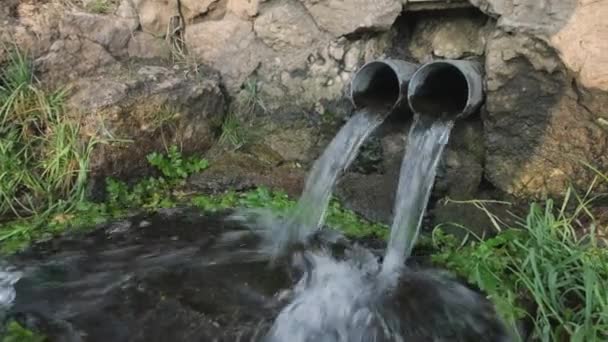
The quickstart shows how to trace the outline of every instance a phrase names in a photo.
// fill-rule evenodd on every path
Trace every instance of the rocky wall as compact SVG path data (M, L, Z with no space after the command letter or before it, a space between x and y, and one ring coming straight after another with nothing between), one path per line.
M608 171L608 80L606 55L608 28L602 17L608 10L606 1L562 0L471 0L475 8L410 12L406 0L359 0L348 2L329 0L169 0L165 1L139 0L107 1L106 13L93 13L86 2L67 7L63 1L12 1L0 11L0 40L14 43L32 52L40 79L46 83L71 87L70 107L93 133L102 131L91 117L103 118L108 127L119 127L109 135L136 141L136 147L121 145L99 161L99 174L128 174L141 169L143 162L117 169L123 154L140 158L159 144L147 144L168 127L153 127L146 121L161 108L172 108L182 120L170 130L168 141L181 141L192 150L204 152L217 142L225 115L235 116L244 128L257 138L236 152L262 160L270 154L279 160L270 164L285 169L288 164L305 171L350 113L351 107L345 96L351 76L364 62L383 57L394 57L422 63L438 58L473 58L485 64L487 97L480 113L457 125L442 162L434 197L472 198L488 187L522 198L559 196L571 182L581 189L589 185L595 174L586 164ZM373 218L390 218L391 196L395 188L409 117L391 118L370 141L351 172L344 179L338 193L351 200L351 206ZM7 56L0 51L0 62Z

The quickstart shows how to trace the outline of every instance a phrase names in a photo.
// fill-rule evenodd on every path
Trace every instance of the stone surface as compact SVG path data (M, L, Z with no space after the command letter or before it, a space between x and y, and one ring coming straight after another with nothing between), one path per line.
M395 122L387 122L380 130L380 137L382 149L382 173L364 174L356 172L348 172L340 181L336 193L348 208L354 210L369 220L380 221L390 225L392 221L392 212L400 174L400 170L407 143L407 135L409 123L400 120ZM479 121L465 120L455 125L437 170L437 175L432 194L432 198L442 198L446 196L455 199L468 199L478 193L483 173L483 138Z
M297 127L295 128L279 129L271 134L264 137L264 141L285 160L288 161L309 160L310 158L311 149L314 145L318 137L313 129L304 127Z
M119 5L115 13L115 15L121 18L127 22L130 29L134 31L138 29L140 24L139 20L139 16L133 0L122 0Z
M286 0L272 3L255 19L254 30L256 34L263 42L274 50L279 52L290 49L304 49L310 47L320 39L321 33L316 26L314 22L302 5L294 0Z
M484 129L486 148L486 177L496 186L506 192L524 197L554 195L560 195L570 183L582 189L589 186L595 174L581 162L586 162L601 170L608 170L608 132L599 125L596 116L579 103L579 97L570 75L554 51L541 40L526 34L513 35L498 29L488 42L486 53L487 95L486 108L488 113L484 118Z
M219 0L180 0L179 5L180 3L180 8L185 20L189 21L208 12L213 5L218 3Z
M134 5L137 10L139 17L139 21L143 31L160 36L164 36L173 29L172 18L180 17L178 2L177 0L165 0L161 1L147 0L132 0Z
M284 191L293 198L297 198L300 194L304 185L307 170L285 166L276 166L266 161L258 155L242 152L225 152L210 158L210 167L206 170L189 178L187 187L198 192L209 194L216 194L231 190L237 191L250 189L261 186L277 190Z
M385 31L389 29L401 11L402 5L400 1L396 0L355 0L351 1L331 0L299 0L302 1L319 27L335 36L341 36L352 33L362 31Z
M501 26L537 34L550 35L559 31L568 21L577 5L577 0L547 0L543 1L529 0L470 0L470 2L481 10L493 16L498 17L498 24Z
M563 28L551 37L550 43L558 50L559 54L566 66L575 73L580 84L588 88L593 88L608 92L608 54L608 22L605 17L608 12L608 1L601 1L579 0L576 9Z
M156 37L148 33L142 32L136 32L130 40L128 46L128 53L129 57L134 58L150 59L157 58L168 59L171 55L171 48L169 44L166 40Z
M487 22L487 17L474 13L467 12L467 15L457 14L446 14L441 17L431 17L419 16L416 21L408 46L412 56L421 62L425 62L430 61L434 58L438 58L457 59L472 56L479 56L483 55L486 42L485 38L487 31L485 27Z
M80 39L90 41L101 46L111 54L115 56L125 55L127 46L133 32L127 19L121 19L117 17L79 12L73 12L65 15L60 28L60 32L63 37L76 37Z
M139 175L148 168L145 156L153 151L161 150L166 146L174 144L182 147L184 153L201 153L211 146L215 138L215 133L221 124L225 110L225 100L219 85L219 78L211 72L206 75L190 76L185 71L151 66L142 66L130 73L122 69L97 77L80 79L71 85L74 90L68 101L68 109L73 116L82 118L82 133L108 143L98 145L91 157L91 174L94 179L100 179L107 176L124 177Z
M101 68L116 63L116 59L111 55L100 45L85 39L81 39L77 37L69 37L54 42L47 54L35 60L36 70L44 75L43 82L60 86L69 80L87 76L97 72Z
M207 21L190 25L186 29L185 39L189 51L199 62L208 64L220 71L227 86L232 90L238 89L247 77L257 68L265 53L265 47L256 39L251 22L244 20L233 14L228 14L223 19L215 21Z
M241 17L246 18L253 17L257 15L259 10L260 2L263 2L265 0L228 0L227 6L228 10L237 15Z
M21 2L13 3L9 1L5 10L6 17L0 14L0 43L5 46L0 48L0 63L4 57L2 52L5 48L17 46L21 49L28 52L32 58L36 58L48 52L55 39L59 36L59 28L65 9L58 4L53 2L43 3Z
M606 71L608 63L608 57L604 52L608 47L608 24L604 19L604 15L608 10L608 5L607 1L585 0L548 0L544 1L528 0L505 1L501 0L472 0L471 2L485 12L498 17L498 25L514 31L530 33L550 43L558 52L566 66L578 75L578 80L583 86L608 91L608 72Z
M392 224L394 200L398 183L398 178L388 174L373 174L367 175L356 173L346 173L340 180L336 190L335 194L347 209L353 210L365 218L374 222L381 222L388 225Z

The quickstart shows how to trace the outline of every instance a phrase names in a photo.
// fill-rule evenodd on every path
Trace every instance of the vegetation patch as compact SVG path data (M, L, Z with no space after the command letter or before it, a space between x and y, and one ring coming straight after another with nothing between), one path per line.
M91 0L85 3L85 9L89 11L90 12L98 14L107 14L111 12L115 6L116 6L115 1L109 0Z
M608 341L608 251L597 238L596 223L590 209L589 199L576 197L573 191L569 191L562 206L556 209L552 200L548 200L544 205L532 204L528 214L516 227L507 227L495 220L496 227L500 232L495 237L485 240L476 238L470 243L463 243L437 229L432 236L437 252L433 257L434 261L459 274L486 291L504 319L514 328L518 320L526 320L533 325L532 338L539 341ZM589 232L585 233L575 227L583 215L591 222ZM571 201L578 203L574 209L567 210Z
M15 50L10 54L8 65L0 72L0 222L12 218L39 215L47 211L56 211L84 199L90 153L97 141L83 139L80 135L80 128L78 124L66 118L63 108L65 92L61 90L51 91L42 88L34 76L31 63L23 53ZM4 239L0 234L0 242Z
M46 336L37 333L24 328L17 321L11 321L6 324L5 329L4 337L2 338L2 342L43 342L47 340Z

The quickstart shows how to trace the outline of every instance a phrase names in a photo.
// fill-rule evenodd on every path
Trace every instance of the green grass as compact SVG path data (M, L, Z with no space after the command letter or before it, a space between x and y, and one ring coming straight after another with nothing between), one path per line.
M590 209L591 200L588 196L578 197L571 189L567 194L562 207L556 208L550 199L544 205L532 204L527 217L514 227L495 227L500 230L497 236L486 240L476 240L470 243L463 243L437 229L434 234L435 247L440 251L432 257L435 262L457 272L488 293L489 297L495 304L505 320L513 327L518 319L527 318L534 323L533 338L540 341L608 341L608 250L598 243L595 230L596 224ZM582 234L576 226L583 215L590 221L590 231ZM525 310L529 306L533 310ZM494 221L498 226L500 221Z
M58 206L67 206L83 199L90 154L97 141L81 139L79 125L66 119L63 109L65 94L62 90L50 91L42 88L34 77L30 60L21 52L14 50L10 56L8 65L0 73L0 220L16 216L21 217L39 214ZM0 233L0 241L4 240Z
M18 323L15 321L11 321L6 324L6 330L1 342L43 342L47 340L45 336L39 334L24 328Z
M89 2L88 2L85 8L90 12L98 14L107 14L111 12L114 6L114 5L111 1L107 0L93 0Z
M110 219L121 217L132 211L146 210L152 212L162 208L168 208L180 205L191 205L208 212L238 207L251 208L267 208L279 213L284 213L295 205L296 201L283 192L260 187L250 191L238 193L230 191L216 195L189 195L180 190L184 184L187 177L193 173L202 171L208 167L208 162L204 159L193 157L184 158L176 146L171 146L166 154L152 153L148 156L149 163L157 169L161 176L145 178L132 185L110 178L106 180L107 200L102 203L93 203L83 200L73 205L70 211L55 211L7 222L0 227L3 237L0 241L0 252L7 254L21 250L28 246L31 242L49 238L69 230L82 229L86 230ZM329 226L341 230L349 237L369 237L386 238L388 231L388 227L366 221L351 211L345 209L334 199L328 209L327 221Z
M232 114L228 114L224 120L222 124L222 130L221 134L219 138L219 143L224 146L235 150L240 148L245 144L247 140L245 131L242 126L240 120L236 116Z
M191 200L191 204L204 210L210 212L238 207L243 208L265 208L270 209L278 214L285 214L296 205L296 200L289 198L286 193L279 191L272 191L264 187L260 187L250 191L239 193L230 191L224 194L212 196L204 195L195 196ZM328 209L327 218L326 222L329 227L339 230L349 237L358 238L371 237L385 239L388 235L388 227L380 224L367 221L352 211L343 208L337 200L333 199Z

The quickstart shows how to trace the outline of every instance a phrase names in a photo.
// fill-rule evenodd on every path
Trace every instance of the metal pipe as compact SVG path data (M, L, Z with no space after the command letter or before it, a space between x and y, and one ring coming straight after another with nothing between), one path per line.
M443 117L451 119L458 119L466 117L477 110L483 101L482 68L480 64L472 61L450 60L438 60L424 65L418 69L412 77L408 85L407 97L410 109L418 116Z
M350 90L350 97L351 101L356 108L367 108L381 112L385 112L392 111L404 101L408 83L418 66L415 64L400 60L392 59L382 59L369 62L363 65L355 74L351 83Z

